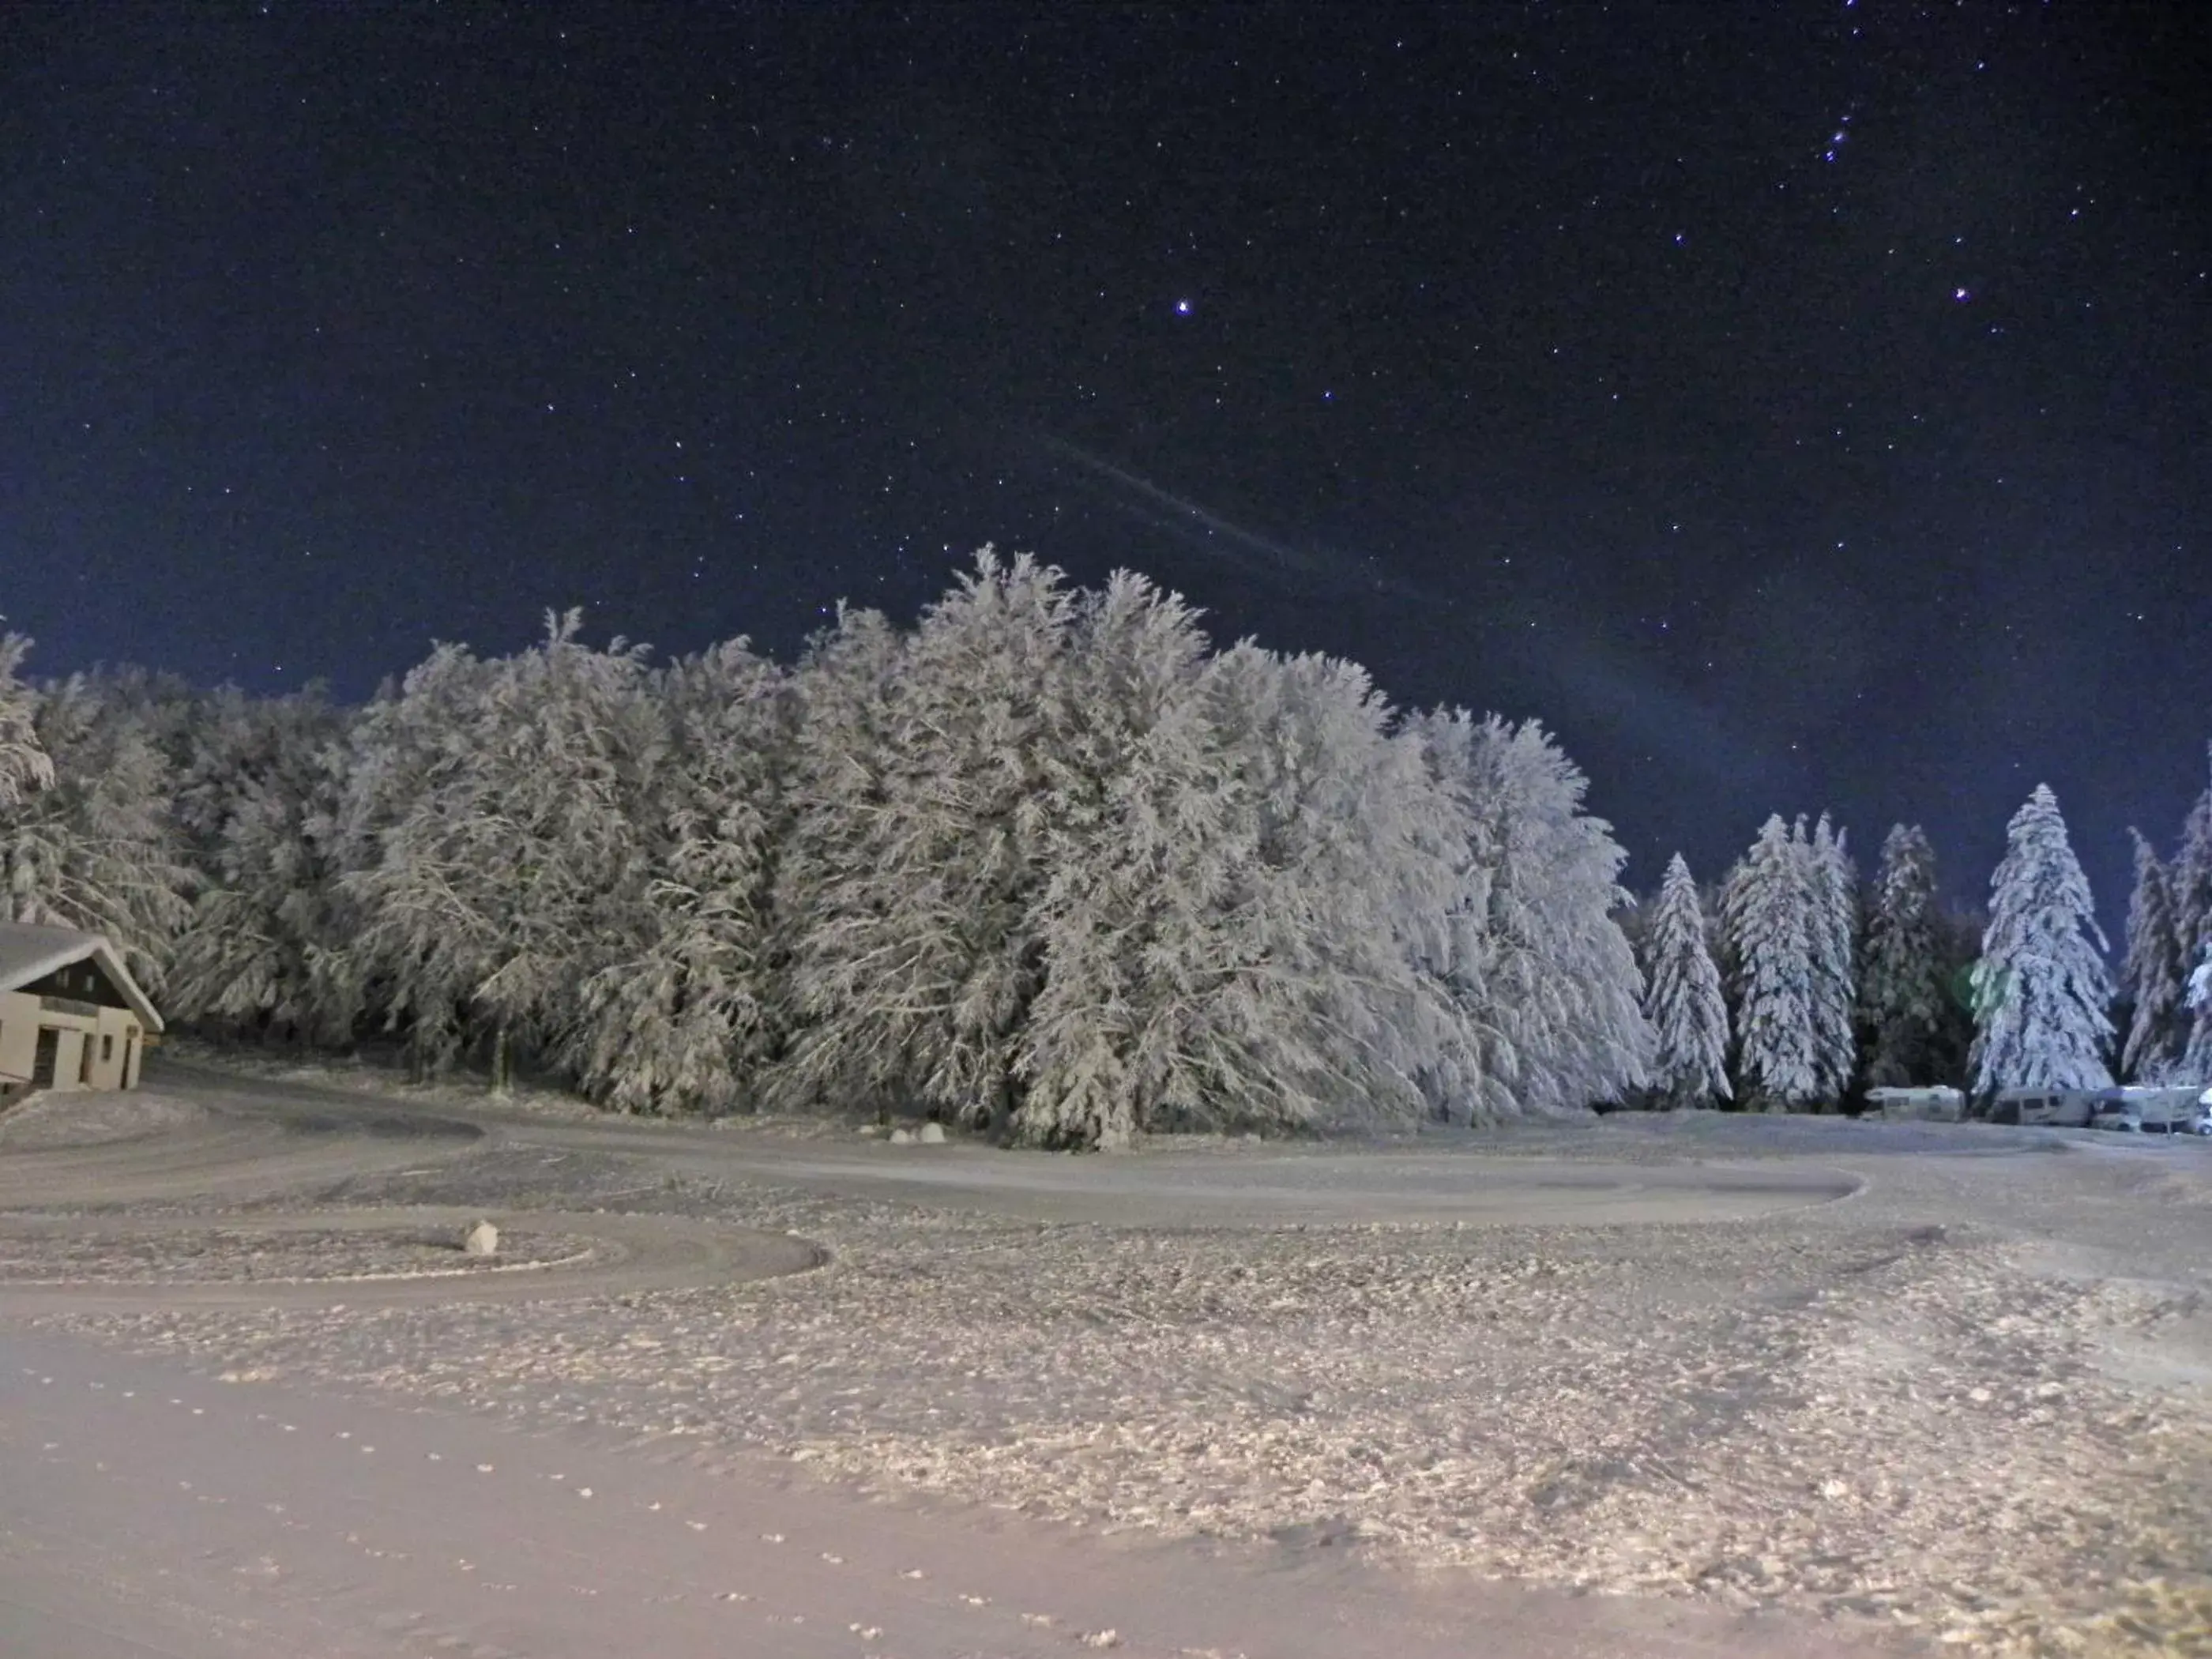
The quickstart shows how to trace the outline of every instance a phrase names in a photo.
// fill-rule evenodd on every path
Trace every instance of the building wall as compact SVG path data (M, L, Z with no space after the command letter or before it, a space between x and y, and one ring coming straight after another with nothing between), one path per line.
M0 993L0 1079L18 1083L30 1076L34 1054L38 1010L36 999L15 993Z
M102 1008L94 1041L93 1087L106 1090L135 1087L143 1036L137 1017L128 1011Z
M88 1013L62 1012L41 1006L40 998L21 992L0 993L0 1077L13 1079L28 1079L33 1065L39 1030L50 1027L58 1033L53 1088L58 1093L82 1088L114 1089L136 1086L143 1043L143 1034L135 1012L101 1006Z

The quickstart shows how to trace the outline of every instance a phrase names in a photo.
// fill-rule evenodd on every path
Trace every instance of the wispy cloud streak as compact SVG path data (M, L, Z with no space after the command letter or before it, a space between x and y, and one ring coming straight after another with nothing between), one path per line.
M1411 584L1370 569L1348 556L1329 550L1304 548L1240 525L1188 496L1176 493L1091 450L1047 434L1036 440L1049 454L1073 464L1113 488L1108 497L1118 509L1142 522L1176 534L1193 546L1247 573L1290 578L1308 586L1368 596L1382 593L1425 604L1429 599Z
M1485 657L1510 661L1515 677L1558 693L1568 717L1599 722L1662 754L1680 770L1737 783L1777 778L1787 770L1712 709L1626 653L1609 647L1564 612L1549 615L1538 633L1480 629L1475 608L1465 611L1469 665L1480 674ZM1087 448L1047 433L1035 439L1046 452L1109 487L1104 495L1115 509L1137 522L1172 535L1239 573L1332 598L1385 598L1437 611L1434 592L1332 550L1304 549L1246 527Z

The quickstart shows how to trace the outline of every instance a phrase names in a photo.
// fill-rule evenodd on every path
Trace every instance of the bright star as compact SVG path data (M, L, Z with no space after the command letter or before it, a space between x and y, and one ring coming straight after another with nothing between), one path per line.
M1954 288L1952 297L1955 302L1966 302L1971 297L1969 289L1962 286Z
M1193 313L1194 307L1189 299L1179 299L1175 303L1174 309L1178 315L1188 316Z

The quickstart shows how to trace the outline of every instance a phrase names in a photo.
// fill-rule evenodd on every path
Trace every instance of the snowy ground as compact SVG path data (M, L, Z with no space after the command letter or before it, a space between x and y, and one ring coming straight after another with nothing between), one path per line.
M149 1088L125 1094L73 1095L41 1092L31 1095L0 1114L0 1153L102 1146L117 1141L146 1138L189 1127L204 1120L205 1111L195 1103Z
M28 1230L0 1234L0 1284L14 1286L174 1285L238 1281L261 1285L362 1283L529 1271L577 1265L591 1258L596 1243L590 1236L507 1229L495 1255L465 1254L453 1229L397 1226L368 1231L331 1225L276 1230L245 1225L215 1226L184 1234L167 1224L149 1227L117 1223L95 1230L74 1225L43 1237Z
M416 1297L380 1309L305 1285L276 1307L176 1308L168 1296L41 1316L45 1325L279 1386L357 1392L621 1437L669 1436L734 1471L767 1455L840 1482L1159 1538L1210 1536L1297 1561L1322 1548L1385 1573L1462 1571L1662 1599L1607 1605L1775 1610L1850 1639L1941 1638L1967 1652L2212 1654L2212 1147L1984 1127L1723 1118L1634 1119L1495 1137L1356 1149L1223 1147L1088 1160L805 1140L780 1134L481 1116L479 1139L392 1121L309 1152L252 1115L297 1085L228 1085L175 1068L161 1088L208 1113L208 1123L42 1164L0 1154L0 1206L56 1206L58 1167L142 1219L227 1194L221 1227L195 1223L194 1272L251 1272L224 1252L255 1217L434 1205L567 1237L590 1211L640 1212L824 1244L830 1265L808 1273L655 1289L517 1302ZM7 1276L127 1278L90 1238L63 1230L45 1245L8 1233ZM152 1171L198 1139L287 1181L165 1183Z

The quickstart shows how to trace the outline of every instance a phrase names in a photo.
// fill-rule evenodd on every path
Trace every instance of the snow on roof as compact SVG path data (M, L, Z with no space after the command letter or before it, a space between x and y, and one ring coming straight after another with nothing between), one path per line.
M161 1032L164 1025L157 1012L124 965L119 954L104 936L68 928L16 923L0 923L0 992L14 990L42 979L60 969L88 959L95 959L149 1030Z

